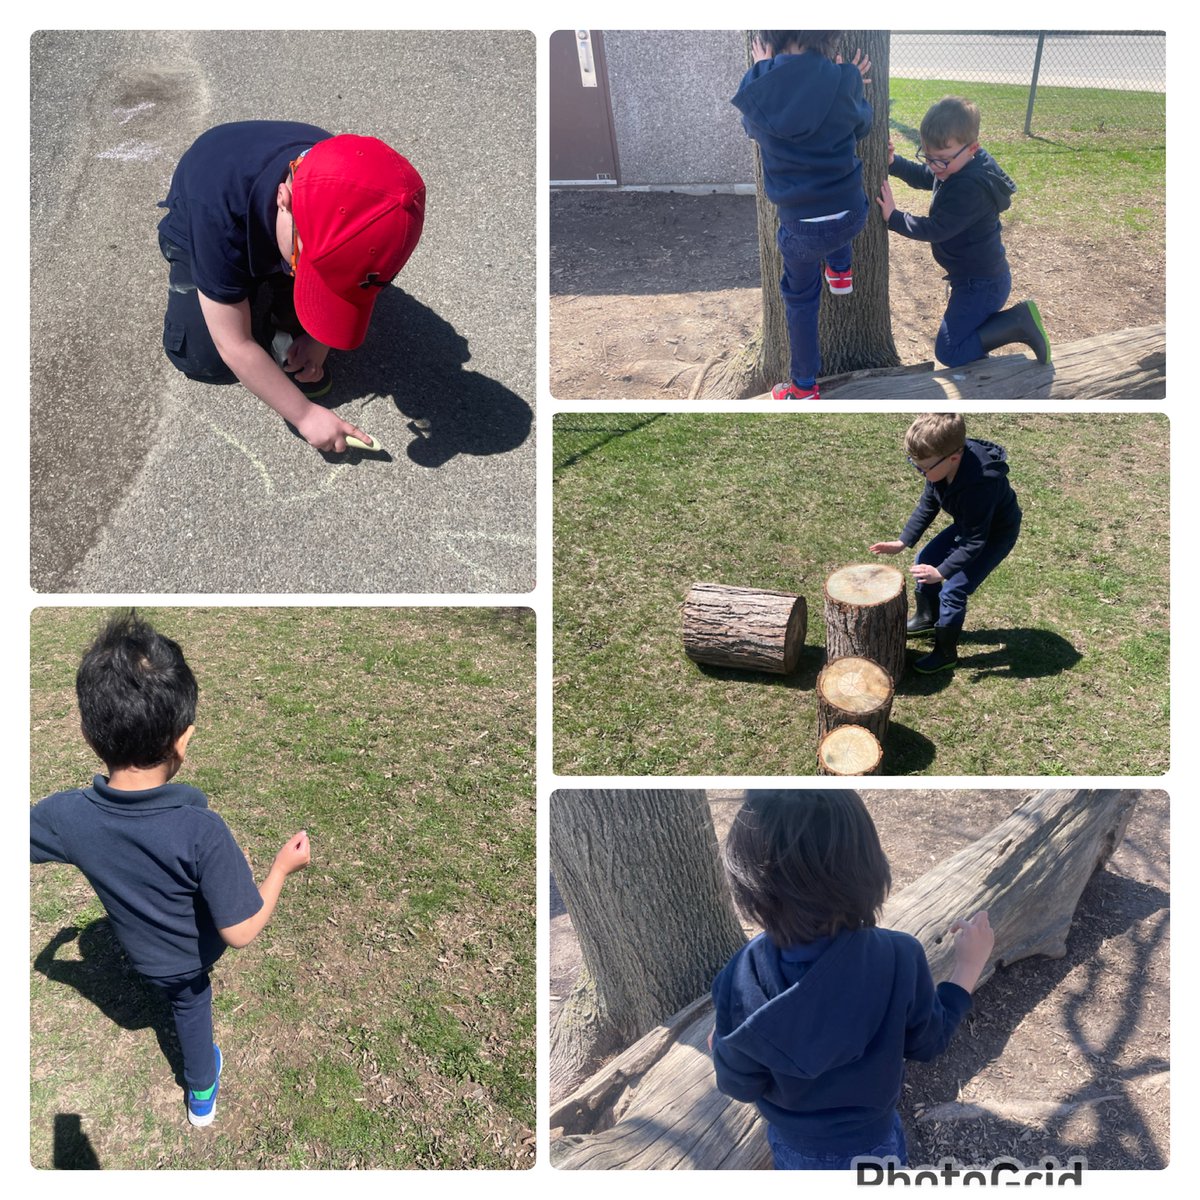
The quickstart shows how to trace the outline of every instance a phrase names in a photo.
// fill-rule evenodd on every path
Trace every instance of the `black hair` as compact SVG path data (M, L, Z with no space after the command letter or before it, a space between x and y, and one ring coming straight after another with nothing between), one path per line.
M774 56L783 53L786 47L794 43L806 49L814 50L828 58L833 58L834 48L843 31L837 30L758 30L757 37Z
M76 676L76 690L84 736L110 769L126 767L152 767L169 760L176 740L194 723L199 688L178 644L157 632L133 611L112 616L85 653Z
M724 848L725 865L734 899L745 916L757 922L779 947L807 943L842 930L874 926L891 885L891 873L874 824L859 795L852 790L750 790L730 829Z

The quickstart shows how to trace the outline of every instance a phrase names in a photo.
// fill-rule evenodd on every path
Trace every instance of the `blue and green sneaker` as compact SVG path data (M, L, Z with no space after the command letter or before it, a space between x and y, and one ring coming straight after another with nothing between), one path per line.
M214 1044L213 1048L216 1062L216 1078L210 1088L200 1092L191 1090L187 1090L187 1109L188 1121L194 1126L203 1127L212 1123L214 1119L222 1064L222 1057L218 1046Z

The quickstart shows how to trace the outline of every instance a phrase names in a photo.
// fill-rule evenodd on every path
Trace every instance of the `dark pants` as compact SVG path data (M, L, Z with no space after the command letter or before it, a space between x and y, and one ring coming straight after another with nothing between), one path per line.
M978 329L989 317L1002 309L1011 291L1011 275L1006 267L1003 274L995 277L965 279L951 284L950 298L938 332L935 348L936 357L944 366L955 367L984 357L986 353L979 338Z
M216 1078L216 1069L211 1005L212 995L208 970L198 974L163 978L145 977L147 982L162 994L170 1005L183 1057L185 1085L192 1091L203 1091L212 1086Z
M237 380L217 351L200 306L199 295L192 276L192 265L187 251L159 235L160 249L169 266L168 300L164 321L163 345L166 354L175 367L190 378L209 383L231 383ZM295 314L293 298L294 281L291 276L281 273L260 282L250 300L255 327L253 336L265 348L269 348L275 329L284 330L294 335L303 331ZM264 316L254 311L265 287L270 311Z
M900 1167L908 1164L907 1151L904 1130L898 1113L896 1112L890 1134L879 1146L847 1153L841 1152L812 1153L795 1149L784 1142L774 1127L768 1124L768 1141L772 1151L775 1170L834 1170L852 1168L854 1158L898 1159Z
M936 625L946 627L960 626L964 623L967 607L967 599L1011 551L1019 537L1020 521L1016 525L1002 531L997 531L985 544L979 555L939 585L932 587L917 583L917 590L933 594L938 611ZM936 567L952 553L960 533L956 524L951 523L923 547L916 556L916 563L925 563Z
M782 221L776 238L783 258L781 288L789 334L791 379L799 386L811 387L820 371L818 320L822 286L822 261L835 271L850 270L852 258L852 240L864 227L868 211L865 195L860 211L851 210L845 217L827 221Z

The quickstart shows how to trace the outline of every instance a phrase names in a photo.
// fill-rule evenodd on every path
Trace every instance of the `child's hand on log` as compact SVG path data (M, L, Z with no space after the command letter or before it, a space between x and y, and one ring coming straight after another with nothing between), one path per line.
M887 144L888 156L888 165L893 165L895 153L893 140L889 139Z
M944 578L937 569L927 564L917 563L910 568L910 572L918 583L934 585L944 582Z
M892 191L890 186L886 179L882 181L880 195L877 200L882 212L885 222L889 220L896 208Z
M707 1046L710 1053L712 1053L716 1030L715 1025L709 1035L707 1041Z
M752 60L755 64L773 57L771 52L760 38L756 36L752 41L751 46L751 54Z
M967 920L957 919L951 926L949 932L955 935L955 968L950 980L972 993L994 949L994 935L990 925L987 910L982 910Z
M871 65L869 55L864 54L860 49L856 49L854 57L851 61L851 65L855 66L859 70L864 85L871 83L869 76ZM836 64L842 64L844 58L840 54L835 57Z
M875 543L868 548L870 552L877 555L882 554L893 555L901 552L907 548L903 541L896 540L892 541Z

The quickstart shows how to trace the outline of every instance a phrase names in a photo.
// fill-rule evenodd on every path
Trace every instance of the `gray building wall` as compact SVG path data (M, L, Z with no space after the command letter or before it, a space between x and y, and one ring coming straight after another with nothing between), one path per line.
M739 112L729 103L746 68L745 35L740 31L603 31L613 116L623 186L753 183L751 142L742 130Z

